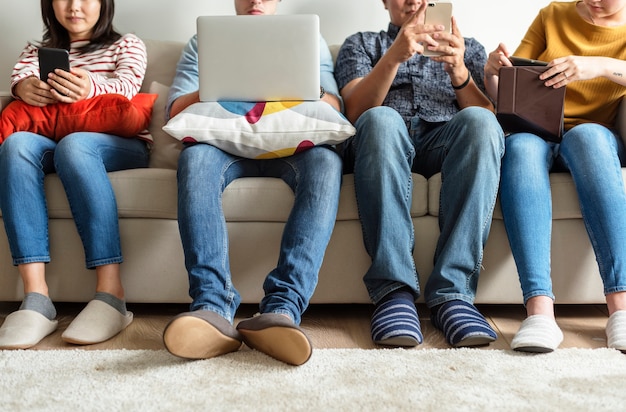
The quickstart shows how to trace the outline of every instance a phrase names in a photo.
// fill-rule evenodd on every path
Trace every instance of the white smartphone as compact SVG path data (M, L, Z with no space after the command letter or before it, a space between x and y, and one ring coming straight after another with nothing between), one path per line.
M425 24L432 25L441 25L445 26L444 31L451 32L452 4L451 2L443 1L438 1L434 2L429 2L425 14ZM438 52L432 51L425 48L423 54L425 56L437 56L443 54ZM440 41L439 44L441 45L446 43Z

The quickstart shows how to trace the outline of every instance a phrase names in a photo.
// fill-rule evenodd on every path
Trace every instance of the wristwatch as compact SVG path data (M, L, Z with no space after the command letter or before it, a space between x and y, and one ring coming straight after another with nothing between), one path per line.
M320 87L320 99L322 99L326 93L324 88L321 85Z

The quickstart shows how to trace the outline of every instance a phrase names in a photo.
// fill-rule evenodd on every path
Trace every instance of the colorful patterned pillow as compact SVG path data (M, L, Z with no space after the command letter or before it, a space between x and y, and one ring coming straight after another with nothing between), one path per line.
M255 159L265 159L289 156L317 145L331 145L340 143L355 134L355 129L347 119L330 105L322 101L284 101L280 102L200 102L190 106L170 120L163 128L170 135L184 142L199 142L211 144L227 152L238 156Z

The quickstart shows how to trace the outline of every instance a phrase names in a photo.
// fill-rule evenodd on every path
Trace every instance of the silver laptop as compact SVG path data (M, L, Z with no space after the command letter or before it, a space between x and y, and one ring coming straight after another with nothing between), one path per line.
M199 92L201 101L252 101L319 100L320 84L319 17L315 15L291 15L247 16L201 16L197 18L197 25L199 64Z

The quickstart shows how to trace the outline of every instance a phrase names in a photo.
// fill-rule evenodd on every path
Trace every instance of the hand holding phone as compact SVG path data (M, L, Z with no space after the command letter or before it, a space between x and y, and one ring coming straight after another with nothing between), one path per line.
M41 47L38 52L40 73L40 79L45 82L47 82L49 73L54 73L55 69L59 68L68 72L70 71L69 57L69 53L66 49L49 48Z
M452 29L451 27L452 11L452 2L439 1L437 2L429 2L425 14L425 19L424 24L429 25L442 25L445 27L444 31L451 33ZM432 51L425 48L423 52L423 56L439 56L443 54L440 52ZM439 45L445 45L445 42L439 41Z

